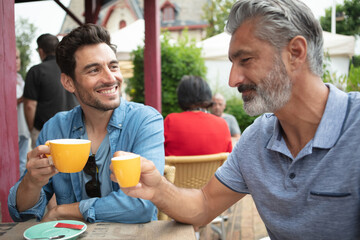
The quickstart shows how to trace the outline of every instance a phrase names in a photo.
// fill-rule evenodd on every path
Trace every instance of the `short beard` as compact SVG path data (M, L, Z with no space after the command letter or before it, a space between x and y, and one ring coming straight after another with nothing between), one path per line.
M242 85L238 87L238 91L241 92L245 90L256 90L255 96L250 96L246 98L243 98L244 102L244 109L247 114L251 116L256 116L267 112L271 112L273 113L282 108L289 100L291 96L292 87L292 83L288 75L284 64L281 59L279 55L275 55L274 64L272 68L268 74L258 85L252 84Z

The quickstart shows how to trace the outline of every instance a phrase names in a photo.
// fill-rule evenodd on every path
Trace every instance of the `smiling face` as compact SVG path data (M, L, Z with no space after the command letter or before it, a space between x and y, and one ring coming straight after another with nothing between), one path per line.
M253 116L268 112L275 112L281 108L289 101L291 94L292 84L287 72L280 53L272 46L268 43L257 38L254 33L254 25L249 22L245 22L236 30L231 39L229 50L229 58L232 64L229 81L230 87L237 87L242 96L244 103L244 109L249 115Z
M99 43L101 44L86 45L78 49L75 53L76 66L75 69L74 90L73 91L77 97L80 104L83 108L88 107L103 111L112 110L119 106L120 102L121 85L123 80L120 70L119 64L113 51L106 43Z

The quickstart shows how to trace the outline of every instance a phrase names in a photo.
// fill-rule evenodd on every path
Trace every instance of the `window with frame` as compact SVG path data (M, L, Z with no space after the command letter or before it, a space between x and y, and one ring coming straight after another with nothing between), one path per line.
M166 7L163 10L163 21L166 22L174 21L175 17L174 9L170 6Z

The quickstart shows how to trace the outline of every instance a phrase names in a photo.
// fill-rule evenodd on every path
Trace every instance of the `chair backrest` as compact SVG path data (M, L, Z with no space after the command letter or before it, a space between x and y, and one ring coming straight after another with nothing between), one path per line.
M175 166L165 165L164 170L164 176L169 182L174 183L176 170Z
M164 176L169 182L174 183L175 178L176 168L173 166L165 165L164 170ZM166 214L158 209L158 220L172 220Z
M207 155L183 156L165 156L165 165L175 166L176 170L175 179L174 184L179 187L188 188L196 188L198 189L204 186L210 179L214 174L218 167L219 167L224 163L227 158L229 153L222 152L224 153L211 154Z

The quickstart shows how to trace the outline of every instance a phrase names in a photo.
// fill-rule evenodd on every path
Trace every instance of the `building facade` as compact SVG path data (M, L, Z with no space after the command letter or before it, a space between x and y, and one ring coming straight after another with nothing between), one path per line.
M207 21L203 19L203 7L211 0L159 0L160 8L160 22L162 31L169 31L171 38L176 39L181 36L184 30L187 29L189 38L199 41L205 38L206 33ZM99 18L97 23L103 26L111 33L113 33L122 28L123 28L139 19L143 19L144 6L143 2L144 0L105 0L99 14ZM79 20L84 21L84 0L71 0L69 8ZM61 28L60 35L65 35L78 25L72 18L67 15Z

